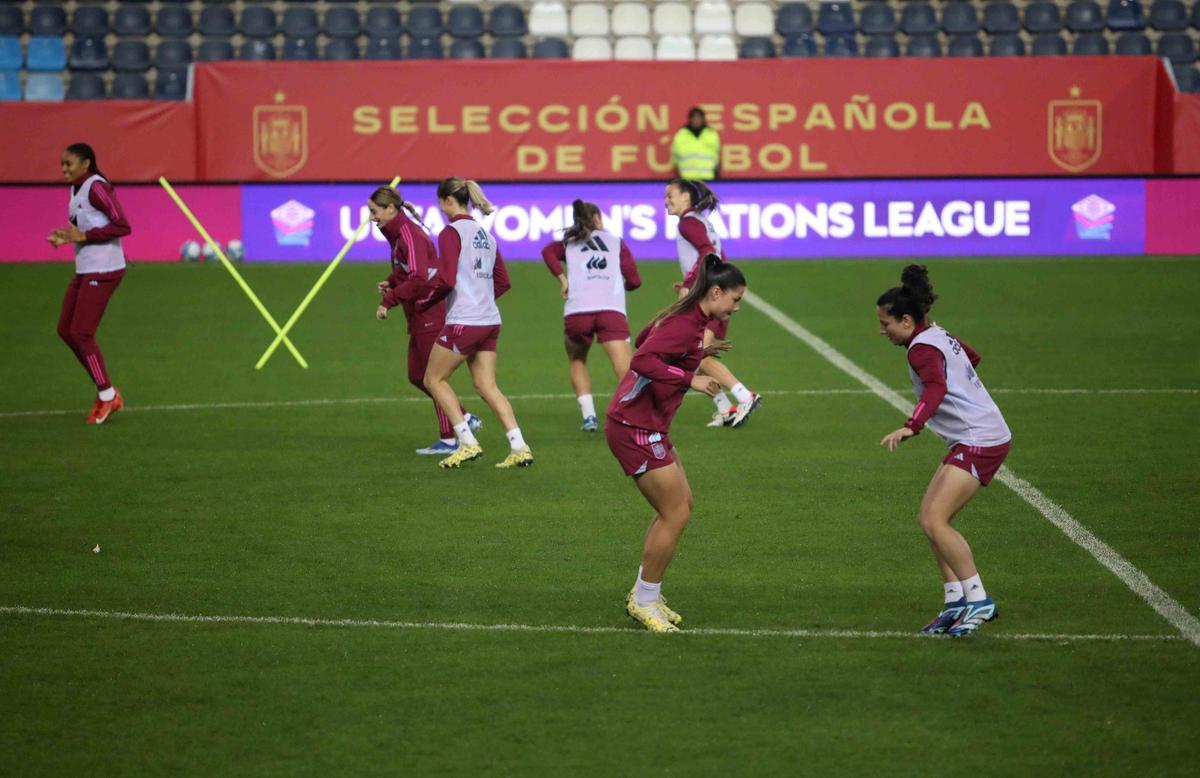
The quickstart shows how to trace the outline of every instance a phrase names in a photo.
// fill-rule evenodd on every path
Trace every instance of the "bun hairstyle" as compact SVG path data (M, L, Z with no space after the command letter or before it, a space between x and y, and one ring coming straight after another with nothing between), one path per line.
M391 206L395 207L398 211L403 208L424 229L428 232L428 228L424 224L418 211L413 203L405 201L397 190L387 186L381 186L370 195L369 200L379 207L384 208Z
M689 195L692 208L698 211L705 212L713 210L719 201L716 195L703 181L681 178L674 178L668 184Z
M572 202L573 224L564 232L563 239L564 243L586 241L594 229L594 218L601 214L599 207L592 203L577 199Z
M104 175L99 171L95 153L91 146L85 143L75 143L66 147L65 151L77 157L90 163L89 174L93 174Z
M937 296L934 292L925 266L913 264L904 268L901 275L901 286L889 289L878 298L877 306L884 308L888 314L898 321L908 314L917 323L923 323Z
M450 177L443 180L438 186L437 193L439 200L450 196L465 208L475 207L485 215L492 213L496 208L486 199L481 188L475 181L454 177Z
M724 261L716 254L708 254L700 259L696 277L687 295L674 302L660 313L654 320L656 325L665 319L691 309L707 296L712 287L717 287L727 292L744 287L746 283L743 273L734 265Z

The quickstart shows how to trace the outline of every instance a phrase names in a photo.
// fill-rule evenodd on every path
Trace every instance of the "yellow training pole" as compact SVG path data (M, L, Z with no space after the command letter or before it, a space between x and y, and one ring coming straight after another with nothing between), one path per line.
M297 321L350 249L359 239L363 231L369 223L369 219L364 219L324 271L315 284L286 323L281 330L277 330L277 336L260 358L255 369L261 369L273 354L281 341L286 341L286 335ZM401 180L401 176L395 176L389 184L389 188L394 189Z
M217 242L213 240L209 234L165 178L161 176L158 181L186 217L205 240L209 246L213 248L219 259L258 310L274 330L279 333L281 328L273 317L225 255ZM302 368L308 368L307 363L291 341L285 338L284 342Z

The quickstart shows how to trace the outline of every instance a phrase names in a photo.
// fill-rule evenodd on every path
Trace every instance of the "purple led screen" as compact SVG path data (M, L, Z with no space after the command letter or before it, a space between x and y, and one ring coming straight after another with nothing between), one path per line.
M1022 180L973 180L821 182L719 182L713 186L722 201L711 217L730 259L921 256L1142 254L1145 242L1145 183L1133 179ZM570 218L570 202L578 196L596 203L603 211L607 228L621 235L638 259L675 259L676 218L664 214L661 183L531 183L527 184L484 184L484 190L498 210L484 219L508 260L538 260L542 246L557 237ZM245 185L242 198L243 237L249 261L329 261L365 216L371 185L315 185ZM401 185L402 196L415 203L435 235L445 224L435 202L434 185ZM372 227L346 256L349 260L386 261L387 247Z

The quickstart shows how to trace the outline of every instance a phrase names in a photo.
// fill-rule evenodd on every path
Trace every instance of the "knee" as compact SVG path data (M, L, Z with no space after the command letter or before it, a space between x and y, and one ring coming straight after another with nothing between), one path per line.
M491 381L479 379L473 379L473 385L477 393L481 396L487 396L491 394L495 388L495 383Z
M922 511L919 516L919 523L922 530L927 537L932 537L945 526L947 522L941 517L935 514Z
M439 386L440 382L438 378L427 370L420 379L412 382L421 386L424 390L432 393ZM417 377L415 375L411 375L410 380Z

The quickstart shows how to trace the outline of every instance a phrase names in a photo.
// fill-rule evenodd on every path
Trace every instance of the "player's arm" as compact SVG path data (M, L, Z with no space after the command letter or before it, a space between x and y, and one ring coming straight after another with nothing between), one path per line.
M923 391L911 415L904 425L915 434L919 433L943 401L947 392L947 385L945 360L940 350L928 344L919 344L908 350L908 361L923 383Z
M428 292L418 301L417 308L421 311L427 310L450 294L456 284L459 258L461 250L461 240L457 230L448 227L439 234L437 271L430 280Z
M406 220L397 233L398 248L410 272L405 276L399 268L394 271L389 281L396 281L385 295L385 305L393 307L403 302L419 300L429 292L428 270L431 263L428 250L422 245L418 244L414 235L414 227Z
M98 243L110 241L131 234L131 228L125 216L122 208L110 184L102 180L96 180L89 191L89 203L95 208L105 214L110 223L102 227L90 229L83 233L84 237L83 243Z
M623 278L626 291L633 291L637 289L641 286L641 281L634 256L626 243L622 240L620 244L620 267Z
M977 367L981 360L980 354L963 341L959 340L959 343L962 347L972 367Z
M568 298L569 290L569 284L563 268L565 261L565 246L562 242L556 241L549 243L543 247L541 253L543 261L550 272L559 280L561 296L564 300Z
M657 327L649 328L639 335L640 344L632 359L630 366L636 373L653 381L671 385L687 387L691 386L695 373L669 363L670 356L687 352L693 345L696 334L690 330L686 321L675 319L662 322Z
M493 275L494 297L498 299L511 288L511 281L501 254L499 247L497 246L496 251L495 264L493 270Z
M716 254L723 257L714 247L705 228L698 219L690 218L680 218L679 223L679 229L680 235L697 250L699 257L698 261L692 268L684 279L683 286L689 289L694 280L700 265L706 255L711 254Z

